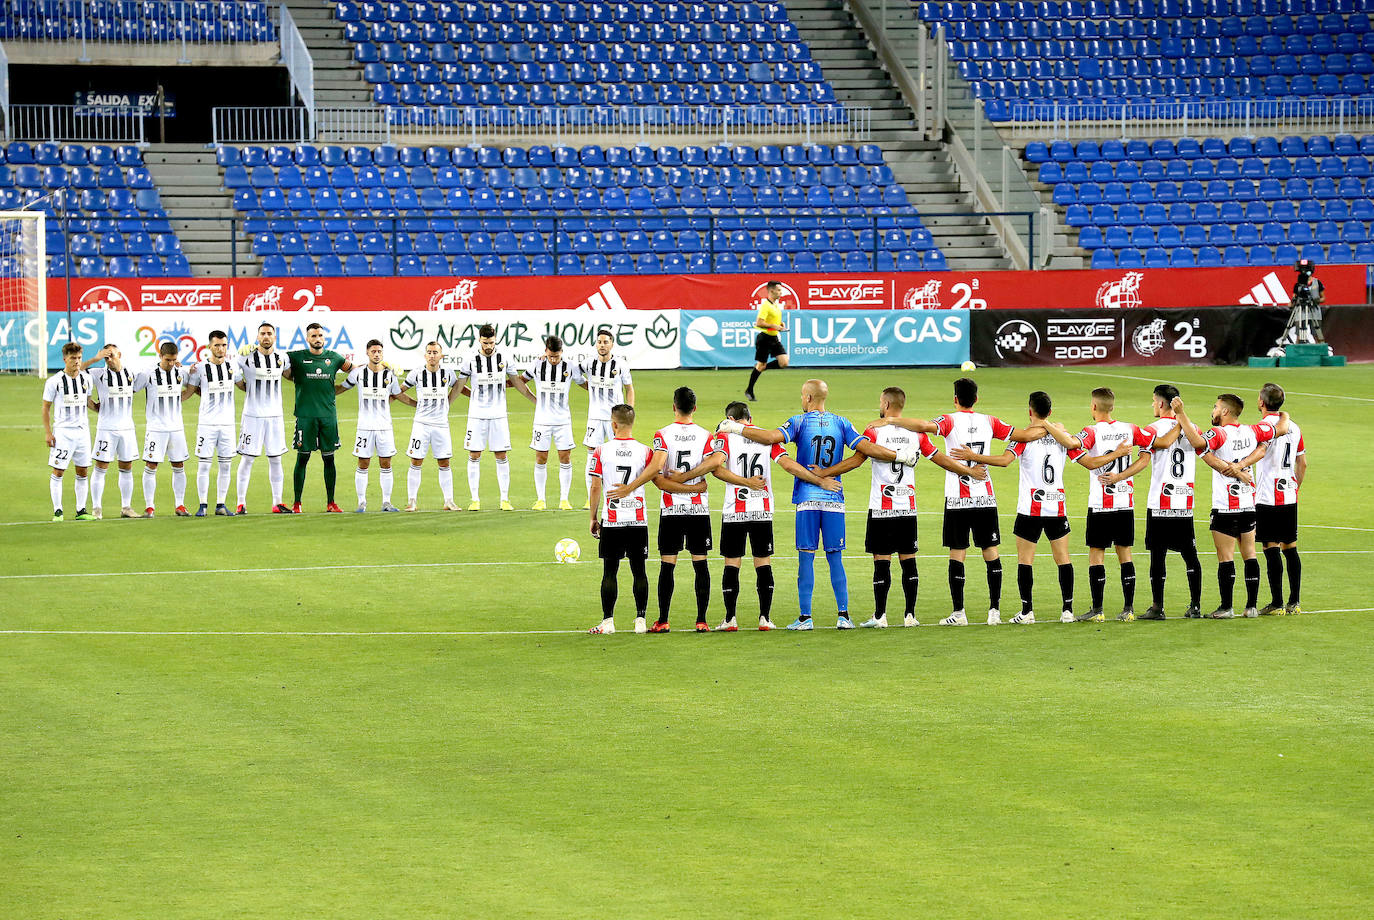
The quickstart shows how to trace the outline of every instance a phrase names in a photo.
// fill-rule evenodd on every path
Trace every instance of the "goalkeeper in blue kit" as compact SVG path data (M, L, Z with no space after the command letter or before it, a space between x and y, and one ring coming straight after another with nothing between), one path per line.
M875 461L914 464L920 453L913 447L897 452L875 444L855 429L848 419L826 411L827 385L820 379L810 379L803 384L801 392L802 413L792 417L775 429L760 428L726 419L717 430L737 434L761 444L793 443L797 445L797 463L810 469L830 467L840 462L846 447ZM812 599L815 578L814 567L816 552L823 547L837 604L837 629L853 629L854 625L848 614L848 591L842 556L845 545L845 524L843 491L831 492L799 478L794 484L792 499L797 512L795 540L799 558L798 587L799 617L787 627L793 630L813 630Z

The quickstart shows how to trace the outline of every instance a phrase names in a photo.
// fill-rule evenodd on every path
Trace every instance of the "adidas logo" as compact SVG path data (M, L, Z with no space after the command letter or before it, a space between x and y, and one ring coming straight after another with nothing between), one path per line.
M1255 306L1263 306L1286 305L1290 303L1290 298L1276 273L1271 271L1264 278L1262 282L1254 286L1249 293L1241 297L1239 301L1240 305Z
M578 310L604 311L609 310L627 310L628 308L612 282L608 282L601 285L596 292L591 295L587 301L574 308Z

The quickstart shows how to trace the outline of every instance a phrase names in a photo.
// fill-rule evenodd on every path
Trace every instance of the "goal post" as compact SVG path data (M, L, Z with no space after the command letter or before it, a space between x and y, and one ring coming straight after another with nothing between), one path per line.
M0 371L47 376L48 307L47 298L46 213L39 211L0 211Z

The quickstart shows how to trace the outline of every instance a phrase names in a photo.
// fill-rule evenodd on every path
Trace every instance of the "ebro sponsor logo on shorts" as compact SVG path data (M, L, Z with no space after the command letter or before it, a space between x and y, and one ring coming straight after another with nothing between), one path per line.
M1046 343L1053 346L1055 360L1094 359L1107 359L1110 345L1116 343L1119 337L1118 321L1114 318L1051 318L1046 321Z

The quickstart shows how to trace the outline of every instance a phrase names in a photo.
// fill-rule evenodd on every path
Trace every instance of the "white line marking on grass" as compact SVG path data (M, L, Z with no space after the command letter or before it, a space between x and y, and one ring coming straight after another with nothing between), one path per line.
M1168 378L1163 375L1155 377L1145 377L1117 374L1112 374L1095 371L1070 370L1065 369L1066 373L1084 376L1106 377L1154 383L1165 382ZM1294 391L1285 389L1285 394L1331 399L1342 399L1355 401L1374 402L1374 398L1332 394ZM1200 386L1211 382L1183 381L1191 385Z

